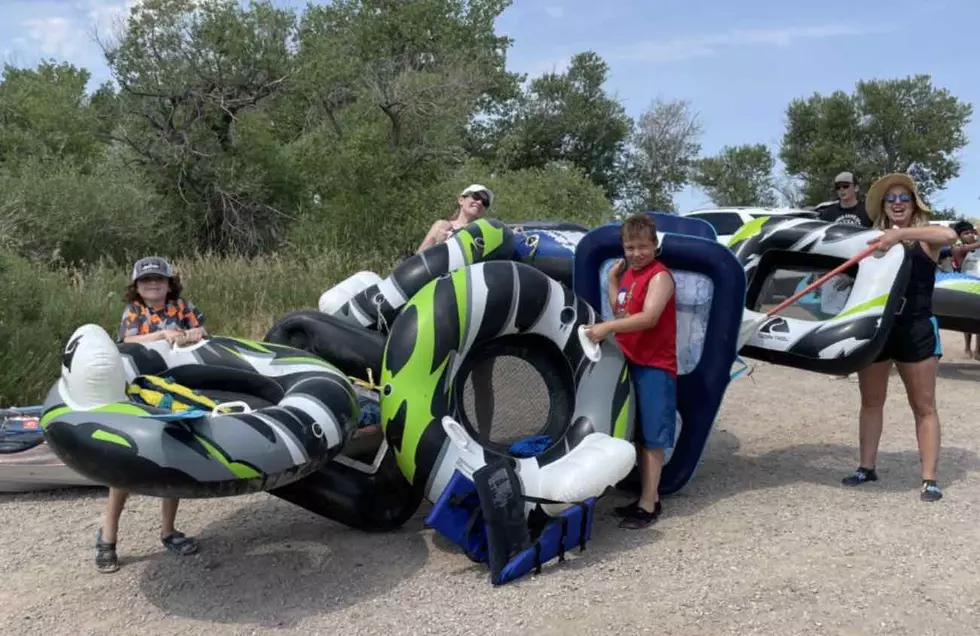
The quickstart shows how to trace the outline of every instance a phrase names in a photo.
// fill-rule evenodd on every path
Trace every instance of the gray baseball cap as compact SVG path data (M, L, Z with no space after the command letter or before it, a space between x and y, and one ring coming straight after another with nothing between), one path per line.
M167 278L173 278L173 272L172 267L168 261L161 257L152 256L139 259L134 265L131 278L134 282L144 277L154 275L163 276Z

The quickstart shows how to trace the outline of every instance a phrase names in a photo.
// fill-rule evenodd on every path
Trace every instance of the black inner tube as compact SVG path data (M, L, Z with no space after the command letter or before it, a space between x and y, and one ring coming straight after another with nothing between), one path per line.
M545 337L537 334L512 334L477 343L470 351L458 371L453 390L453 398L457 419L482 446L496 453L509 454L509 447L494 441L491 435L495 422L491 422L490 429L481 435L478 424L472 421L463 405L464 390L467 380L475 368L503 356L513 356L527 362L544 382L548 403L548 414L534 435L549 435L554 442L560 439L571 421L575 406L574 376L570 366L562 353L555 344ZM494 403L494 421L498 420L502 411L521 408L521 404ZM491 395L489 399L495 399L497 395ZM495 385L494 394L499 389Z
M265 336L265 341L289 346L309 352L330 362L346 375L366 379L368 368L375 378L379 378L386 340L385 334L365 329L344 319L312 310L291 312L278 321Z

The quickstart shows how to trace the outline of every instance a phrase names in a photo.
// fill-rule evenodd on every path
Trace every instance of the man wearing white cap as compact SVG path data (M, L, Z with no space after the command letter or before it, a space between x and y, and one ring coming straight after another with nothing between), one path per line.
M858 185L851 171L840 172L835 178L834 186L838 199L836 203L818 209L822 221L855 225L871 228L872 223L867 213L864 202L858 200Z

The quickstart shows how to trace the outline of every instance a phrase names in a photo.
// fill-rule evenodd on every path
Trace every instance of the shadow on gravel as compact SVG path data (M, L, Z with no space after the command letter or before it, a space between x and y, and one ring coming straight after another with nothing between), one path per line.
M976 382L980 381L980 367L977 363L963 362L946 362L939 364L938 371L938 378L960 381L969 381Z
M185 559L162 553L147 564L140 582L141 591L151 603L169 614L195 620L223 623L255 624L265 627L290 627L307 617L324 615L385 594L421 569L429 558L418 517L396 532L384 534L365 534L271 498L243 509L203 529L198 536L202 548L199 554Z
M843 489L840 481L857 467L857 445L829 444L800 444L754 456L738 455L739 439L728 430L717 430L710 437L702 465L690 483L679 492L665 499L665 516L671 507L680 515L694 514L716 502L740 493L799 484L810 484ZM847 492L864 492L871 497L877 492L906 492L915 497L920 485L919 460L916 449L899 452L879 452L877 471L880 481ZM944 446L940 461L940 486L946 488L965 478L968 473L980 470L980 457L975 452L956 447Z

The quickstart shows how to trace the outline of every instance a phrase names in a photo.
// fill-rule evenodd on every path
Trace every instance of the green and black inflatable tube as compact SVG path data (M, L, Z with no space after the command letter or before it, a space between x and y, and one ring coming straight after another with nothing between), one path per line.
M503 353L523 357L542 374L550 397L549 419L540 425L540 433L550 435L553 445L533 460L542 466L566 455L587 433L601 432L623 439L631 439L634 412L633 391L625 358L611 338L603 342L601 360L595 364L585 356L577 332L579 325L595 323L596 311L567 288L531 266L515 262L486 262L460 269L432 281L415 294L393 324L387 342L380 381L382 422L387 440L406 479L430 501L436 501L451 479L457 455L440 422L447 414L466 426L475 440L485 439L467 419L461 405L466 369ZM487 447L484 453L498 457L508 449Z
M513 230L497 219L479 219L461 229L447 240L409 257L402 262L380 283L369 287L356 295L335 314L367 329L374 329L386 332L406 303L432 279L473 264L495 260L510 260L514 258L515 245Z

